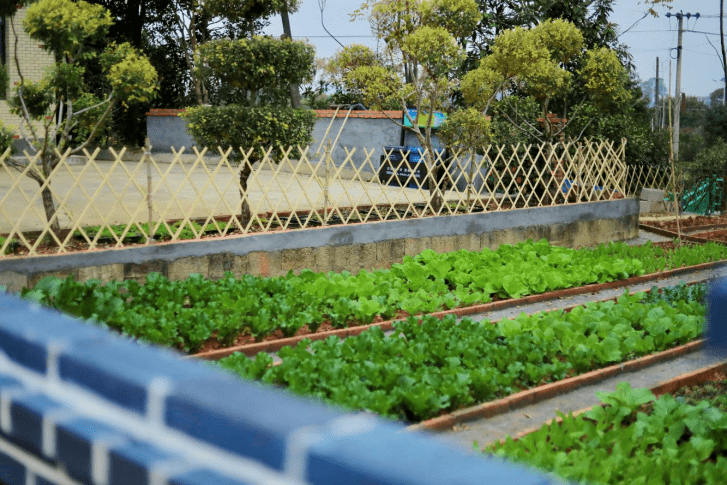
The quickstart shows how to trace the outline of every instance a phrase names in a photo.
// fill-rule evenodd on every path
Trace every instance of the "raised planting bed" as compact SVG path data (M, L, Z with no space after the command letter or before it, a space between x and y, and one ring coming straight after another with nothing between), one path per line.
M633 295L624 294L615 301L590 303L567 312L560 310L521 316L493 324L487 321L475 322L466 318L459 323L452 314L440 320L431 316L394 323L394 334L386 337L380 328L373 328L342 341L335 337L313 342L304 339L295 347L286 347L277 352L282 361L276 366L268 353L260 353L253 360L239 353L218 361L219 365L243 377L286 388L298 394L313 396L346 408L364 410L412 423L447 414L474 404L490 402L531 388L536 393L539 386L647 355L682 346L699 338L703 331L705 307L697 301L670 301L687 291L697 298L701 290L690 289L649 297L655 301L644 303L644 292ZM694 343L663 358L697 349L700 344ZM649 365L660 358L651 356L642 365Z
M683 233L689 233L698 232L714 228L727 227L727 215L712 216L694 216L680 217L679 222L679 227ZM640 223L646 228L652 228L665 230L673 233L677 233L677 225L676 218L672 218L663 220L646 220Z
M721 215L719 216L692 216L679 219L679 228L675 219L656 221L646 221L639 224L640 229L644 230L667 237L678 238L681 234L682 240L695 243L715 242L722 244L727 244L727 216Z
M396 318L425 313L465 315L556 296L553 291L563 289L568 295L602 290L601 283L615 287L674 275L690 269L705 269L699 264L727 259L727 248L714 244L663 249L652 244L636 247L618 243L577 250L550 246L545 240L502 246L496 251L438 253L428 250L387 270L363 271L356 275L345 272L324 274L305 271L299 275L271 278L246 275L239 279L229 274L216 282L197 275L183 281L171 281L157 274L150 274L144 286L132 280L101 285L96 281L80 283L69 277L64 280L52 277L43 280L32 290L24 290L21 295L68 313L106 325L127 335L211 358L220 358L239 349L250 355L262 350L272 351L305 338L313 340L363 330L361 326L373 324L388 329Z
M719 365L681 376L654 389L632 389L628 383L620 383L614 393L598 393L603 404L581 412L563 415L537 430L488 446L484 452L531 465L570 481L592 484L724 484L727 467L727 381L725 377L726 364Z

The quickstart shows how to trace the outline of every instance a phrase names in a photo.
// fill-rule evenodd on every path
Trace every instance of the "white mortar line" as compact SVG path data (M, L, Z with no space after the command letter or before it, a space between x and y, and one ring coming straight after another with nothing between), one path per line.
M38 475L57 485L82 485L77 482L58 469L52 467L34 455L0 438L0 452L23 464L26 468L27 475ZM35 476L30 481L26 476L26 484L35 482Z
M167 426L162 422L151 423L147 418L100 397L80 386L66 382L54 380L30 370L10 360L4 353L0 351L0 371L13 376L22 382L30 392L41 392L74 410L81 416L91 418L114 427L138 440L146 442L165 450L177 454L191 466L209 468L238 479L275 485L306 485L303 481L293 480L285 473L272 469L253 459L228 451ZM104 485L103 478L104 465L102 460L103 446L93 452L97 459L93 462L94 480L100 485ZM6 391L0 401L0 414L2 416L4 396L13 391ZM10 423L8 406L7 422Z

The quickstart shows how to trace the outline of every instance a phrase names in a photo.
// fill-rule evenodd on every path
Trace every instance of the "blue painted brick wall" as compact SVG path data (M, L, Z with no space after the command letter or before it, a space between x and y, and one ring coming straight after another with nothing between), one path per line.
M171 351L142 345L0 292L0 481L7 484L24 484L29 476L35 483L117 485L171 484L180 485L328 484L462 484L505 483L515 485L544 485L555 480L534 470L466 454L442 444L425 435L402 433L402 427L373 417L345 413L280 391L240 380L200 362L185 360Z

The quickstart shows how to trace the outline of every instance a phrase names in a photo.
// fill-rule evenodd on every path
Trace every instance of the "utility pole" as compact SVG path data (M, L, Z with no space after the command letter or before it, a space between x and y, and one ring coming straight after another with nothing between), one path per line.
M656 70L655 93L655 106L656 124L658 127L659 123L659 87L660 89L659 80L659 56L656 59Z
M674 15L678 20L678 39L677 56L676 79L675 100L673 124L673 145L674 159L678 161L679 147L680 115L682 94L681 89L682 52L683 22L684 16L688 19L692 17L691 13L684 14L682 11ZM666 14L668 18L672 16L671 12ZM699 18L700 14L696 13L694 18Z

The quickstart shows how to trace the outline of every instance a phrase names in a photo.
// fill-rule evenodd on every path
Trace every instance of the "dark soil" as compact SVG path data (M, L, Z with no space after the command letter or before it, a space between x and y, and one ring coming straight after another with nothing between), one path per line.
M690 232L701 227L706 226L723 225L727 228L727 215L717 215L713 216L694 216L684 217L679 219L679 225L682 232ZM675 219L668 219L670 220L650 221L646 221L641 224L674 232L677 232L677 224Z
M200 354L211 351L261 342L266 342L289 338L284 335L281 330L278 330L257 341L251 334L240 334L232 345L227 345L217 340L216 335L207 340L195 354ZM317 331L313 332L306 326L302 327L293 337L305 336L338 329L339 327L335 327L328 321L324 321L320 326ZM392 319L394 320L406 318L410 314L400 309ZM371 323L380 323L386 320L377 315ZM354 327L359 325L354 322L345 328Z
M727 376L720 374L714 380L691 386L686 386L671 394L676 398L683 398L686 403L694 406L703 400L709 401L711 405L723 412L727 412Z
M701 238L708 239L712 241L727 242L727 229L720 229L716 230L703 232L692 233L689 235Z

